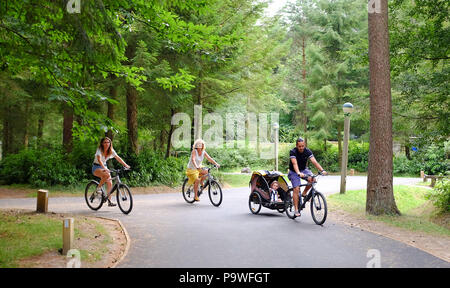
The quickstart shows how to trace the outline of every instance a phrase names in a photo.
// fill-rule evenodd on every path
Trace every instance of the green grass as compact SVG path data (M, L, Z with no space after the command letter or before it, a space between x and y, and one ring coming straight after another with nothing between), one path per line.
M218 176L221 183L226 184L232 187L233 188L244 187L248 187L251 176L252 175L246 174L241 174L243 175L235 174L220 174Z
M398 208L402 215L400 216L378 216L366 215L365 211L366 201L366 190L357 190L347 191L346 194L334 194L327 197L327 200L331 209L340 209L359 216L364 215L368 220L381 221L390 225L414 231L420 231L433 234L450 236L450 231L447 227L436 224L433 220L437 216L434 208L430 202L424 198L429 190L425 188L409 186L398 185L394 187L394 197Z
M62 242L62 221L53 219L41 214L13 214L0 212L0 268L11 267L16 267L18 260L29 257L39 255L49 250L61 248Z
M62 218L57 216L53 217L45 214L37 214L33 212L16 212L0 211L0 268L5 268L18 267L20 260L35 256L38 256L52 250L56 251L62 247ZM75 217L76 225L74 231L74 235L75 239L90 239L93 237L92 233L103 236L102 241L93 240L93 243L88 247L80 247L81 258L83 262L93 262L100 261L108 251L107 245L113 241L106 228L97 222L85 217ZM89 232L83 231L88 224L94 229Z
M87 181L76 185L65 186L61 185L56 185L48 187L39 188L39 189L34 188L35 191L28 194L27 193L27 197L31 198L35 198L37 195L37 190L41 189L48 190L52 195L53 196L80 196L84 195L84 190L88 182ZM27 187L31 189L31 186Z

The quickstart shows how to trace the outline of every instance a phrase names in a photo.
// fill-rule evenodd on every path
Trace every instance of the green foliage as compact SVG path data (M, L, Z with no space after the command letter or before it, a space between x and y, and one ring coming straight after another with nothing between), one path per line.
M188 158L181 158L169 157L165 159L163 154L149 150L144 150L137 156L125 156L124 159L128 164L132 166L132 170L126 178L126 182L132 186L145 186L157 184L161 184L173 186L181 184L184 177L185 168L188 162Z
M37 155L36 151L30 150L23 150L16 154L12 154L4 157L0 163L0 181L6 184L21 183L28 183L30 176L30 168L33 164L37 162Z
M399 156L394 157L393 162L393 171L394 175L417 175L420 173L421 169L419 161L415 161L409 160L406 156L402 155L401 155Z
M450 132L448 121L450 114L449 82L450 72L449 62L450 56L450 48L448 44L450 40L449 14L450 2L445 0L428 1L424 0L411 1L395 0L389 2L389 27L393 85L394 89L400 92L399 96L394 93L393 102L394 122L406 122L407 127L398 127L399 133L406 130L407 136L420 136L430 142L442 142L446 141Z
M351 168L355 169L357 171L367 171L368 167L369 145L369 143L350 141L349 146L348 159L348 163L349 163L348 167Z
M28 150L23 150L17 154L7 155L0 164L0 181L6 184L20 183L29 183L36 187L49 186L58 184L65 185L69 185L76 184L79 180L84 179L85 171L81 171L75 167L65 159L64 154L58 151L54 151L45 149L37 150L30 149Z
M12 154L4 157L0 163L0 183L7 184L30 184L36 187L46 187L54 185L71 185L83 183L94 177L91 172L96 146L86 144L76 146L71 154L64 154L60 148L51 150L47 149L33 150L35 149L23 150L17 154ZM133 186L144 186L157 184L172 185L179 185L184 177L185 167L188 162L188 158L180 158L170 157L166 159L161 153L146 150L136 156L121 155L125 162L132 166L132 171L126 175L124 181ZM110 160L108 164L111 167L117 167L121 165L114 160Z
M443 179L445 180L440 180L436 182L434 189L431 192L426 195L426 198L432 201L434 205L438 208L440 212L445 213L446 213L450 212L450 181L447 179Z
M421 170L425 172L423 173L430 175L434 175L447 174L450 169L450 163L448 155L442 145L436 145L432 144L432 145L421 147L416 151L412 151L411 156L411 161L404 156L398 156L394 158L394 174L419 175Z
M215 149L208 149L208 154L219 163L222 167L231 168L242 167L240 168L246 167L265 166L272 163L268 169L272 170L273 164L273 160L270 162L268 160L260 159L257 153L256 149L251 149L247 148L239 149L213 148Z

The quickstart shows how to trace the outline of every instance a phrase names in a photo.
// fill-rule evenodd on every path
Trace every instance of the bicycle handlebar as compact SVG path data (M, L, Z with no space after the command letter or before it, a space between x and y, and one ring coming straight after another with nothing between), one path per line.
M320 176L327 176L325 175L320 172L317 173L319 174L314 174L311 176L302 177L300 178L307 181L308 179L308 177L312 177L312 179L314 179Z
M109 168L110 172L114 173L118 173L119 174L125 171L130 171L131 169L132 168L128 168L122 167L118 169L110 169Z

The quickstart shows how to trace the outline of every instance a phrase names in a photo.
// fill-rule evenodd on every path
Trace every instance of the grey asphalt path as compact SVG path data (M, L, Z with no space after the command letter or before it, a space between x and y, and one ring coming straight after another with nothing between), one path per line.
M224 189L224 200L219 209L211 205L207 195L202 195L200 203L187 204L180 193L147 195L134 195L135 205L130 215L123 215L117 207L112 208L106 207L97 212L90 211L82 198L49 198L49 211L93 215L120 219L125 226L132 240L130 251L119 267L162 267L166 268L227 267L365 267L373 257L367 254L371 248L379 251L381 267L450 267L449 263L408 245L359 229L335 223L329 220L322 226L315 225L308 209L302 210L302 217L292 220L284 214L263 207L259 215L252 215L248 208L249 189L245 188ZM336 193L339 188L339 177L329 176L321 178L317 188L326 194ZM35 199L11 199L0 201L0 208L20 208L35 209ZM365 188L366 178L353 176L348 178L348 187L352 189ZM396 178L394 183L415 184L421 179Z

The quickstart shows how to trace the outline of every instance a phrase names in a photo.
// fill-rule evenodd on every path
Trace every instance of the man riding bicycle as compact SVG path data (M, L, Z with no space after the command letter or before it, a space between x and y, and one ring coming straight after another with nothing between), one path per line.
M311 187L313 173L307 168L307 163L309 159L318 170L321 174L326 175L327 173L316 160L311 150L307 148L305 143L302 138L298 138L296 143L296 147L290 151L290 157L289 170L288 177L292 184L293 188L293 199L295 210L295 216L299 218L300 214L298 204L299 203L298 199L300 190L301 179L306 177L309 184L305 188L302 194L303 197L306 196Z

